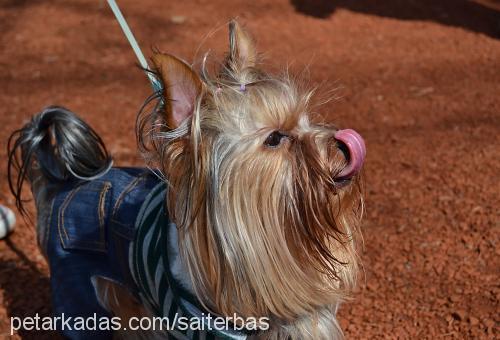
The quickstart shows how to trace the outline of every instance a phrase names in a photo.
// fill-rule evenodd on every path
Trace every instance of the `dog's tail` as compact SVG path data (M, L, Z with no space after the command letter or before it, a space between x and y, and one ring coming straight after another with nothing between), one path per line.
M92 180L105 174L112 167L112 160L108 153L102 140L91 127L72 112L62 107L51 106L32 117L31 121L19 130L13 132L8 141L8 177L10 189L15 197L17 207L22 213L26 213L21 196L23 184L26 179L32 181L35 172L40 173L47 182L52 183L63 182L72 178L83 180Z

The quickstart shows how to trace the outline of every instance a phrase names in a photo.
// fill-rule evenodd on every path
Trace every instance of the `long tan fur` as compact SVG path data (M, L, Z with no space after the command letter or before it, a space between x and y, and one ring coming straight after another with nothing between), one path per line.
M342 336L335 315L336 308L349 294L355 283L358 266L355 243L359 235L358 229L362 206L359 179L355 178L345 187L338 187L332 178L347 164L333 137L334 129L330 126L311 123L308 109L312 95L289 76L270 75L259 68L253 41L237 22L230 25L230 51L219 72L212 76L204 62L199 76L183 62L169 55L157 55L152 59L165 87L164 106L143 119L143 138L149 140L148 158L158 161L169 186L168 209L180 231L180 251L198 298L211 310L223 315L238 315L244 317L270 317L271 329L258 335L263 339L330 339ZM286 136L278 147L266 147L265 140L275 130ZM192 109L174 116L172 112L181 100L191 101Z

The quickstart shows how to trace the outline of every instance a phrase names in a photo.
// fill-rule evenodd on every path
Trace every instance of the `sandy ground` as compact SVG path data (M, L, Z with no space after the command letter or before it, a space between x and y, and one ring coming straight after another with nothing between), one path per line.
M270 67L282 67L288 63L298 70L308 67L312 84L326 82L327 86L339 87L337 98L320 111L338 126L356 128L365 138L369 150L365 170L366 192L366 214L363 227L365 245L362 254L364 272L355 298L340 310L341 322L348 338L496 338L499 333L499 289L500 95L500 17L498 1L425 0L419 1L328 1L314 0L242 1L202 0L194 1L118 1L145 51L155 46L191 61L209 48L222 54L226 43L226 24L229 18L238 17L251 30ZM135 58L104 1L42 1L0 0L0 144L5 151L7 136L33 114L48 104L61 104L80 114L102 135L118 165L142 165L136 151L134 121L138 108L151 91L142 72L135 67ZM50 307L47 268L36 247L33 229L21 221L16 231L7 241L0 241L0 336L9 333L8 316L49 315ZM6 179L6 170L3 166L0 170L0 203L13 206ZM21 332L15 338L54 338L54 334ZM6 165L6 154L1 152L1 163Z

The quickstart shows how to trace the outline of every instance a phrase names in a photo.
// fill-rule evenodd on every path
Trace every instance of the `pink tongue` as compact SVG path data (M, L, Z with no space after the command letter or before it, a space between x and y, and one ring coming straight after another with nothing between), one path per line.
M360 171L364 161L366 154L366 150L364 141L362 137L355 131L351 129L346 129L344 130L340 130L335 133L334 138L339 141L346 145L349 152L349 162L345 168L336 176L336 179L348 179L354 176Z

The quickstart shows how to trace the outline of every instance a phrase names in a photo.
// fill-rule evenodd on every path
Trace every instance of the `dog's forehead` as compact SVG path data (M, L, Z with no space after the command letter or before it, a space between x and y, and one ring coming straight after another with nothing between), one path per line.
M247 86L244 91L232 92L215 99L215 114L228 123L237 127L243 132L268 128L284 130L291 130L298 124L300 117L304 114L305 110L301 98L297 95L296 91L286 84L280 84L257 84L254 86Z

